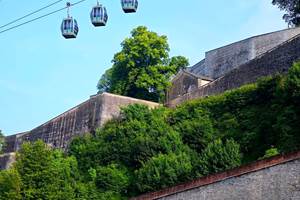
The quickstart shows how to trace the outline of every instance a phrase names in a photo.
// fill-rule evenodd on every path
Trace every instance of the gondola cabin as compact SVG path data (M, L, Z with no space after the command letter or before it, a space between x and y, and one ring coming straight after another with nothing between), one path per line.
M101 5L98 4L97 6L93 7L93 8L90 14L91 21L93 25L97 27L100 26L105 26L107 22L108 18L107 11L105 7Z
M77 21L71 17L69 17L64 19L63 20L61 26L61 30L63 37L67 39L76 38L79 31L79 29Z
M137 11L138 5L138 0L121 0L121 2L122 8L125 13L135 13Z

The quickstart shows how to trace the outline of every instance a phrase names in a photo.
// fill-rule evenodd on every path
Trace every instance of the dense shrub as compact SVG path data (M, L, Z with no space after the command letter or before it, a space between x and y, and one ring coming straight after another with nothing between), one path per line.
M18 173L15 169L10 169L12 170L8 170L0 171L0 200L21 200L22 198L20 193L21 187L21 182L20 177Z
M177 155L173 153L168 154L160 154L152 158L139 169L136 173L137 184L139 191L143 192L152 191L170 186L180 182L186 181L190 174L192 169L191 159L188 155L184 153L180 153Z
M230 169L237 167L241 165L241 155L239 149L239 144L238 144L232 140L229 140L224 143L219 139L209 144L208 145L202 153L200 157L199 172L200 173L204 175L210 174Z
M95 183L98 189L104 192L107 191L111 191L117 193L126 193L126 190L129 185L129 179L127 173L126 168L118 168L118 166L113 164L110 165L105 167L100 166L96 168L96 170Z

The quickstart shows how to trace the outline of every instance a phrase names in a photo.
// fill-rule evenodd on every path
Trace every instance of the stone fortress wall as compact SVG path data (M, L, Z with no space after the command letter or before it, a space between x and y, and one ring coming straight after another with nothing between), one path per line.
M17 151L23 142L28 141L35 141L39 139L43 140L45 143L54 148L66 149L70 141L73 137L82 135L88 132L93 132L100 127L106 122L111 119L119 116L121 107L124 107L130 104L143 104L153 108L159 106L159 104L151 102L107 93L103 93L103 94L91 96L90 99L64 113L36 128L30 131L6 137L7 148L6 149L6 153Z
M269 51L275 47L288 40L300 34L300 28L291 28L274 32L252 37L241 41L237 42L206 52L205 59L201 62L192 67L190 70L192 73L197 74L215 79L219 78L239 66L246 63L251 60Z
M270 76L277 74L286 73L293 63L300 60L300 28L292 29L292 31L298 30L298 34L286 41L278 45L266 52L244 63L239 66L234 68L228 72L222 71L226 74L207 84L200 87L192 87L188 85L180 87L188 88L189 87L194 88L193 90L181 92L176 85L171 86L170 90L168 92L168 97L166 105L170 107L174 107L188 100L200 98L212 95L219 94L232 89L237 88L243 85L255 82L261 77ZM186 75L176 78L177 83L181 79L187 79ZM193 69L189 69L189 73L195 72L196 69L194 65ZM189 82L185 80L185 83L192 83L196 81L194 80ZM275 35L279 33L285 33L283 32L276 32ZM274 38L267 34L265 37L268 36ZM201 68L197 70L202 69L201 66L197 66ZM235 43L234 46L238 44L239 43ZM262 50L257 52L263 52ZM224 48L229 48L229 46Z

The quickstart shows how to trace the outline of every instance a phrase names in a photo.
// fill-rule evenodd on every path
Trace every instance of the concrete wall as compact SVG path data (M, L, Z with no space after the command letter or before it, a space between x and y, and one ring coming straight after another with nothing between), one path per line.
M54 148L66 149L70 141L73 137L81 135L88 132L94 132L95 130L114 117L118 117L120 112L120 108L134 103L147 105L152 108L159 105L155 103L122 96L105 93L104 94L91 96L91 98L83 103L75 107L42 125L28 132L6 137L6 141L7 145L6 152L13 152L18 150L23 142L28 141L34 141L41 139L50 146Z
M276 166L262 170L249 174L238 177L232 178L219 182L184 192L176 194L161 198L158 199L163 200L197 200L201 199L218 200L222 199L239 200L300 200L300 159L288 163Z
M293 28L257 36L244 40L235 43L216 49L206 52L205 61L200 63L196 65L192 71L198 74L216 79L224 75L233 69L263 54L277 46L282 43L290 39L295 36L300 34L300 28Z
M288 41L287 41L268 52L234 69L225 75L206 85L188 93L181 96L173 99L169 99L166 103L169 107L174 107L177 105L190 99L194 99L217 94L222 93L228 90L236 88L246 84L255 82L261 77L273 75L279 73L286 73L293 63L300 60L300 35Z
M131 199L134 200L201 200L280 200L300 200L300 152L297 152L286 155L278 156L268 159L263 160L223 172L198 179L179 185L159 191L143 195Z

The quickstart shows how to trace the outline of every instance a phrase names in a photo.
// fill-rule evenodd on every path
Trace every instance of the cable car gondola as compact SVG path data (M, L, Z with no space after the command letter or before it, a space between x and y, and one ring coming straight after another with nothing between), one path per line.
M68 14L67 18L63 19L61 26L61 32L64 38L68 39L75 38L76 38L79 31L79 29L77 21L70 16L69 15L69 7L72 5L69 3L67 3L68 10Z
M138 5L138 0L121 0L121 4L124 12L127 13L133 13L137 11Z
M97 5L94 7L93 8L90 14L91 21L94 26L96 27L101 26L105 26L107 22L108 18L107 12L106 8L97 2Z

